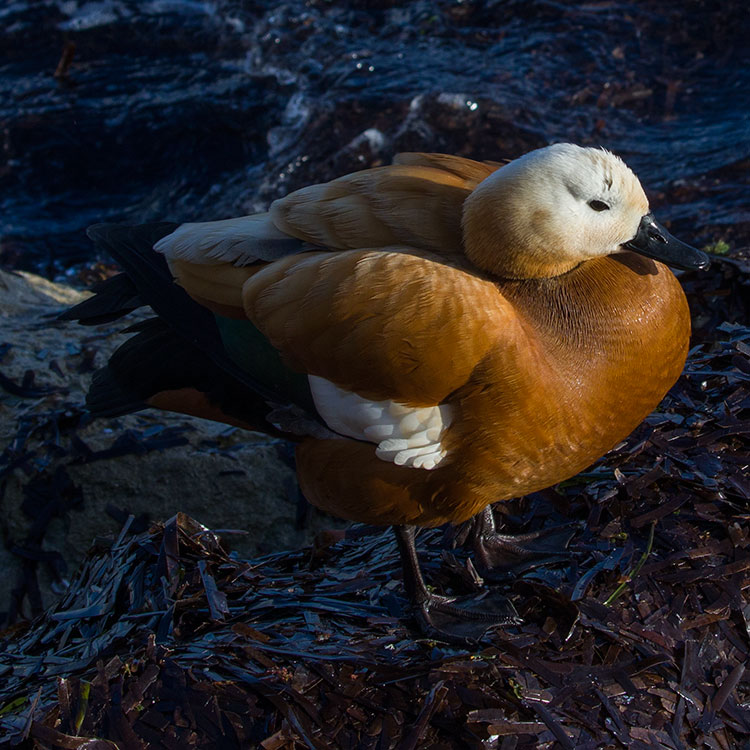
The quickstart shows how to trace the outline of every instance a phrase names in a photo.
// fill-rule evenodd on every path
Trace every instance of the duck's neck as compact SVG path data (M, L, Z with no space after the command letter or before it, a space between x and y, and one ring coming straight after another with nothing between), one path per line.
M592 355L601 355L607 358L630 358L656 344L663 353L680 357L687 345L690 329L690 320L684 293L672 273L664 266L631 252L586 261L567 273L552 278L498 282L503 294L513 302L519 312L546 341L546 345L560 352L576 366Z

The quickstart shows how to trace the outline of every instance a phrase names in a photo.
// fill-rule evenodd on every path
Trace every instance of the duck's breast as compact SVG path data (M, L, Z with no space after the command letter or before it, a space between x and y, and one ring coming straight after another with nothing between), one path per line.
M527 333L515 351L493 352L475 371L471 380L456 396L456 418L445 442L449 452L453 451L453 470L492 486L495 500L517 496L549 486L583 470L629 434L655 408L682 372L689 344L690 318L684 293L671 271L663 265L628 252L588 262L558 279L503 284L503 292L514 304Z

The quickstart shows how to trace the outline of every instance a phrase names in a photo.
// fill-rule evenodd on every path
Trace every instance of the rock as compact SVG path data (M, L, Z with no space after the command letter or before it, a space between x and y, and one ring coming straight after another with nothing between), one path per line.
M27 571L38 567L42 605L48 605L70 576L95 538L118 533L122 524L106 511L124 510L137 517L146 514L151 521L164 520L183 510L209 527L228 530L221 535L238 555L245 556L301 546L319 529L336 523L314 512L307 529L297 529L298 493L286 442L187 416L149 410L115 419L91 420L84 412L85 393L93 369L102 365L121 340L122 321L94 328L56 321L55 315L87 294L27 273L0 272L0 374L5 377L0 385L0 478L0 527L5 543L0 550L0 623L10 606L11 594ZM23 561L25 556L48 558L43 565ZM28 601L23 613L33 614Z

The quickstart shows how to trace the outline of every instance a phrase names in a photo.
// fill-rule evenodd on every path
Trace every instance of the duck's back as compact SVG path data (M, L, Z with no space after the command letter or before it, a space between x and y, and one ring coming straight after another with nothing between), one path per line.
M267 213L210 222L183 224L156 243L156 249L170 259L205 265L227 262L237 265L251 265L259 262L269 262L310 249L334 251L399 246L438 254L460 264L468 263L463 255L462 218L464 201L477 185L501 166L493 162L481 162L445 154L404 153L397 155L392 165L367 169L297 190L274 202Z
M269 212L274 225L283 232L312 244L339 250L403 245L438 253L459 253L462 245L461 223L463 202L476 185L495 170L497 166L458 157L438 154L409 153L398 155L393 165L364 170L344 176L326 183L308 186L274 202Z

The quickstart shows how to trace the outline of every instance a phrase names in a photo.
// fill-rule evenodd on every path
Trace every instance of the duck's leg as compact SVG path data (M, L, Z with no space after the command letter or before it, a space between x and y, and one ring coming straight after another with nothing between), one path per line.
M525 568L567 557L566 548L574 532L573 528L567 526L521 535L508 535L497 532L492 506L488 506L472 519L468 538L474 551L476 567L482 576L491 577L493 572L500 572L521 567Z
M428 590L422 575L415 544L416 526L393 526L402 562L406 593L414 606L421 627L425 634L442 638L450 641L463 643L478 640L490 626L518 624L520 619L509 600L501 594L487 590L468 597L450 597L433 594Z

